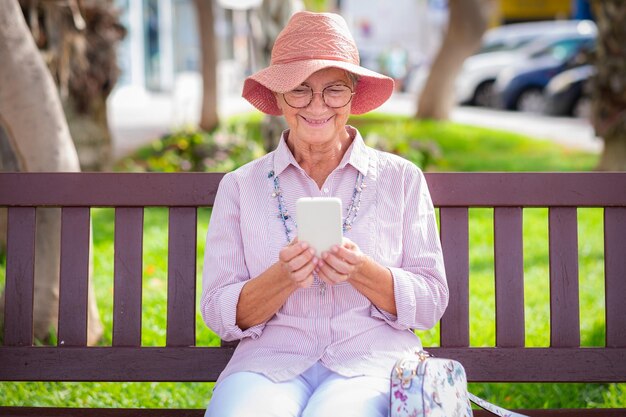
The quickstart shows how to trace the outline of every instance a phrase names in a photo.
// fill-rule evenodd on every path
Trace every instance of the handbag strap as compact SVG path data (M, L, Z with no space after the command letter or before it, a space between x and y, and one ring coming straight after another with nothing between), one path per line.
M511 411L495 405L469 392L468 391L468 396L470 401L489 412L495 415L502 417L529 417L529 416Z

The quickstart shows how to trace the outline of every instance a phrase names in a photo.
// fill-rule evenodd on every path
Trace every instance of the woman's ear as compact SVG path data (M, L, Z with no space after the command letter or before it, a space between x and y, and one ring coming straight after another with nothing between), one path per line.
M274 98L277 104L277 107L280 109L281 113L284 113L284 106L285 104L283 99L282 101L282 95L276 92L272 92L274 96Z

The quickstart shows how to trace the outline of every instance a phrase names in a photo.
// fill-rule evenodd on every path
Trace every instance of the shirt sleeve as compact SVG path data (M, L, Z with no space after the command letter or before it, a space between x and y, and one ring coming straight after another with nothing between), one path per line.
M265 324L260 324L249 328L244 331L236 323L236 310L242 288L251 277L245 262L240 223L239 188L234 175L230 173L225 175L220 183L215 199L207 234L204 258L203 277L203 289L200 306L203 319L207 326L220 336L221 340L230 341L250 337L255 339L260 336Z
M388 267L393 276L394 294L396 304L397 316L372 306L371 315L383 320L393 327L400 330L413 329L425 330L434 327L442 316L448 304L449 294L445 272L443 256L433 204L424 175L418 168L411 164L411 168L405 170L404 181L403 220L402 227L402 261L400 267Z

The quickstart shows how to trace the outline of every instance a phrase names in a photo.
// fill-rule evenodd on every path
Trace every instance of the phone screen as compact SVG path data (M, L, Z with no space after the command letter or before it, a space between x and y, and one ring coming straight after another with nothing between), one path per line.
M298 240L309 243L315 250L318 257L323 252L328 250L334 245L340 245L342 241L342 220L341 216L342 208L342 204L340 198L330 197L305 197L297 200L296 205L296 220L298 227Z

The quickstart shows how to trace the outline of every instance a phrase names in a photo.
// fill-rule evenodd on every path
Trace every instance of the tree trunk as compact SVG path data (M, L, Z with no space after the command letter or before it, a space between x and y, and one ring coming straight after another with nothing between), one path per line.
M213 0L194 0L196 7L198 18L198 27L200 39L202 62L202 74L203 86L201 112L199 125L202 130L211 131L217 127L219 120L217 110L217 58L216 43L214 27Z
M1 122L2 119L0 115L0 171L9 172L15 172L19 171L19 164L16 156L9 141L8 134ZM2 232L3 229L0 228L0 242L5 236ZM0 246L0 252L2 247Z
M279 33L285 26L293 14L304 9L304 3L300 0L263 0L258 10L259 26L259 30L254 33L255 43L258 49L259 63L262 68L270 65L271 51L275 41ZM265 115L261 127L261 132L265 149L268 153L275 149L279 142L281 132L288 127L285 120L282 116Z
M75 101L70 96L64 100L63 106L70 132L78 152L79 160L82 171L106 171L110 170L114 162L112 159L113 154L111 133L109 129L106 102L106 97L94 97L90 104L90 109L88 115L77 110Z
M39 47L57 84L72 137L77 150L82 171L99 171L111 169L112 161L112 141L107 119L106 102L108 96L117 81L119 70L117 66L117 44L125 35L126 31L119 22L119 13L112 0L68 0L64 3L48 2L34 3L30 1L22 0L22 7L25 15L38 15L42 23L35 26L36 19L29 20L34 37L40 33Z
M7 172L14 172L19 171L19 165L15 154L9 142L8 134L2 123L2 118L0 115L0 171ZM6 249L7 227L7 211L5 207L0 207L0 254L5 253ZM4 305L1 291L0 294L0 330L2 330L1 319L4 309Z
M489 16L494 4L493 0L449 0L449 19L448 28L439 52L435 58L425 85L418 99L418 109L415 118L422 118L444 120L449 118L449 114L454 104L454 91L455 81L465 59L480 47L482 36L486 29Z
M593 87L592 98L592 122L597 136L603 137L604 147L597 169L602 170L626 171L626 52L624 48L626 44L626 6L623 0L594 0L593 6L599 30L596 55L596 65L597 73L592 82Z
M25 21L17 0L5 0L0 2L0 83L0 124L4 126L9 143L22 171L31 172L80 171L77 154L69 132L55 84L37 48ZM39 339L46 339L51 328L56 328L58 313L58 292L60 245L60 209L37 209L35 270L34 319L34 336ZM102 331L92 290L90 290L89 305L89 341L93 343L100 338Z
M0 114L12 148L23 171L80 171L76 151L73 144L54 82L32 38L16 0L9 0L0 2L0 85Z

